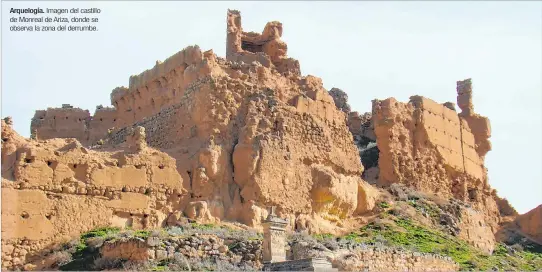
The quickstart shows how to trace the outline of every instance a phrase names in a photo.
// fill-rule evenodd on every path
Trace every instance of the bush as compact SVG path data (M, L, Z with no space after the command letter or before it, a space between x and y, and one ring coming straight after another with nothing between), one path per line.
M66 251L57 251L52 254L51 257L50 257L53 263L52 267L57 267L62 266L72 261L73 260L72 255L70 252Z
M105 240L105 237L91 237L86 240L86 245L91 248L94 249L96 249L102 246Z
M246 262L237 263L232 263L227 261L221 260L217 259L219 260L216 260L216 267L217 271L259 271L255 267L250 264Z
M205 259L201 260L191 259L190 262L190 266L192 271L212 271L216 270L216 263L213 262L209 259Z
M317 239L313 236L309 235L306 231L301 231L299 232L295 232L291 234L289 238L294 242L306 242L310 244L314 244L318 243Z
M127 271L149 271L153 269L157 265L152 262L146 261L147 262L137 261L129 261L131 260L124 262L122 265L122 270Z
M524 251L524 249L522 245L520 244L515 244L510 247L516 251Z
M389 203L382 201L384 202L380 202L378 205L380 208L385 209L386 209L391 207Z
M83 234L81 237L81 239L85 239L85 240L92 237L105 237L109 235L118 233L120 230L120 228L116 227L102 227L104 228L99 228L88 232Z
M119 259L102 258L98 258L93 262L94 269L99 270L114 269L121 268L122 266L123 261Z

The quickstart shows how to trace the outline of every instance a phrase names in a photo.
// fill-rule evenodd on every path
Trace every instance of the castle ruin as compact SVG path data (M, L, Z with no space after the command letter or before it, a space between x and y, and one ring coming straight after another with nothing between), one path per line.
M25 263L36 263L47 249L85 231L101 226L152 228L177 225L182 216L205 223L233 221L261 229L268 215L266 206L277 206L276 215L284 219L289 229L304 230L314 233L339 233L347 228L340 222L371 212L375 208L378 191L366 182L368 173L377 173L373 177L378 185L386 186L395 183L407 184L420 190L467 201L479 211L468 217L479 222L482 229L493 233L501 218L495 191L490 188L483 161L486 153L491 149L489 120L473 112L470 80L457 83L458 103L463 112L457 114L450 103L439 104L427 98L412 96L410 103L401 103L392 98L373 102L373 112L362 116L339 109L319 78L309 75L302 77L298 60L287 57L287 44L281 40L282 24L275 21L268 23L261 34L242 30L240 12L229 9L227 16L226 58L217 57L212 50L203 51L197 46L189 46L162 62L157 61L154 67L130 78L128 87L116 87L110 95L112 107L98 106L93 116L89 111L66 105L37 111L31 123L32 140L21 138L7 121L2 121L2 203L2 265L10 269L22 268ZM377 144L379 158L365 170L357 145L359 139ZM492 250L494 238L479 235L478 228L464 232L463 237L482 249Z

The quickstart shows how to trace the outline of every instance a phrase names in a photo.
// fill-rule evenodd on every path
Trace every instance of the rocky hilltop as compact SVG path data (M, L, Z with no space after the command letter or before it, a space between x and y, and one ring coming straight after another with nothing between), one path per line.
M11 127L11 118L2 120L2 267L9 269L42 269L55 267L49 255L60 246L96 228L150 230L194 224L236 224L242 228L261 232L263 220L269 216L268 206L276 207L276 215L286 220L288 231L341 236L373 223L382 216L400 210L424 214L418 220L427 226L438 228L486 254L491 254L507 238L506 229L535 244L540 242L540 208L521 216L491 188L483 159L491 148L489 119L474 112L471 79L457 82L457 104L462 111L457 113L454 102L441 103L413 95L407 103L393 99L373 100L372 112L363 114L351 111L346 93L337 88L327 91L319 78L310 75L302 76L300 62L287 56L287 44L281 40L283 29L281 22L268 22L261 33L243 31L239 11L228 10L226 58L217 57L212 50L203 51L197 46L190 46L138 75L129 77L129 87L116 87L110 95L112 107L97 106L95 113L65 104L60 107L37 111L31 123L31 139L22 138ZM344 270L360 269L355 263L338 261L344 255L325 255ZM238 251L256 262L261 251ZM436 269L457 269L456 265L442 265L429 257ZM102 255L106 255L117 243L103 245ZM362 250L358 258L368 258ZM225 243L216 241L217 250ZM377 270L387 265L375 264Z

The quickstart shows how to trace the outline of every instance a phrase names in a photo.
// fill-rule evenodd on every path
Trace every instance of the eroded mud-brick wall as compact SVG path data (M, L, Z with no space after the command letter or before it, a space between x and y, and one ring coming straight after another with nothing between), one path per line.
M496 192L488 185L487 170L484 165L484 157L488 150L489 122L486 118L475 114L471 111L457 114L450 105L437 103L429 99L419 96L413 96L408 103L402 103L392 98L373 101L372 123L379 151L378 164L379 171L378 184L386 186L396 182L408 185L428 193L434 193L447 198L452 197L472 204L474 208L484 215L485 222L481 222L481 227L489 226L492 232L496 232L501 217L496 200ZM491 248L494 243L494 238L480 237L474 243L478 245L486 244L491 245L483 247ZM465 85L462 80L458 85L458 91Z
M197 46L190 46L139 75L131 77L129 87L119 87L112 91L111 100L114 108L103 109L93 116L88 127L97 126L98 130L87 133L87 140L78 136L85 146L93 144L101 139L101 145L92 147L98 150L122 147L131 127L143 126L147 133L147 143L174 158L183 188L187 189L189 198L179 212L202 221L234 220L257 227L266 215L266 205L276 205L280 215L289 218L292 228L308 229L314 232L322 231L333 232L342 227L337 222L352 215L366 212L374 206L375 193L360 177L363 168L345 121L345 113L335 108L332 98L323 87L322 80L313 76L301 77L298 62L286 56L286 43L281 40L282 24L278 22L268 22L262 33L244 32L241 27L240 12L228 10L227 19L228 38L226 59L219 58L211 51L202 52ZM101 118L105 124L113 120L112 129L98 123Z
M61 108L49 108L46 110L40 110L36 111L31 123L31 133L32 137L36 137L44 139L59 138L76 138L85 141L88 139L88 128L91 117L89 111L78 108L74 108L68 105L65 105Z
M25 264L39 261L52 248L77 237L83 232L99 227L110 226L142 228L154 228L163 226L173 212L179 210L186 193L182 186L182 179L175 168L175 160L164 153L146 146L143 131L139 129L133 130L123 148L98 152L85 148L75 139L57 139L42 141L24 139L14 132L9 124L2 122L2 267L12 269L20 269Z

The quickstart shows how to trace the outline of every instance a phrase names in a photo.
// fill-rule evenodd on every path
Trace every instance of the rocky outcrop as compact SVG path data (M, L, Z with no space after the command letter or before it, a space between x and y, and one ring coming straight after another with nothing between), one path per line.
M524 214L518 216L514 222L518 230L519 230L530 238L542 245L542 205L539 206Z

